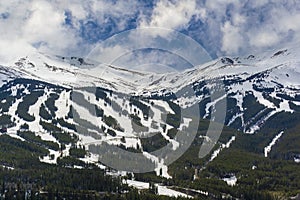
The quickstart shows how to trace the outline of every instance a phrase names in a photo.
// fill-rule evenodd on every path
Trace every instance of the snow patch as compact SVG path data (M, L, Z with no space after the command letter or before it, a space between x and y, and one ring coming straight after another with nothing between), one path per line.
M218 149L213 152L211 157L209 161L210 162L214 160L219 154L222 150L222 149L227 148L229 148L232 143L236 138L235 136L232 136L229 141L225 144L222 144Z
M4 165L0 165L0 167L4 168L2 169L14 170L16 168Z
M128 184L128 186L136 188L140 190L145 189L149 189L150 185L149 183L139 181L131 180L124 180L122 181L126 184Z
M154 104L159 106L165 109L166 112L171 114L175 114L176 113L172 110L167 102L159 100L151 100Z
M296 157L294 157L294 162L299 163L300 163L300 156Z
M168 179L173 178L167 173L168 169L167 165L164 164L164 159L159 159L159 158L154 156L147 152L143 152L143 155L147 158L154 162L155 162L156 166L155 171L157 175L158 176L162 175L161 176L166 178ZM162 172L162 174L159 173Z
M62 154L58 151L56 151L49 149L49 153L50 152L47 156L42 156L44 157L39 158L40 162L42 162L50 164L57 164L57 161L58 157Z
M237 179L235 175L232 175L234 176L223 178L222 180L226 182L229 186L235 186L237 182Z
M270 143L269 145L264 148L264 156L267 157L268 157L268 155L270 152L272 148L280 138L284 132L283 131L281 132L273 138L273 139Z
M192 196L186 194L170 189L166 186L164 186L156 184L158 191L157 190L158 194L159 195L163 195L172 197L176 197L176 198L178 197L193 198Z

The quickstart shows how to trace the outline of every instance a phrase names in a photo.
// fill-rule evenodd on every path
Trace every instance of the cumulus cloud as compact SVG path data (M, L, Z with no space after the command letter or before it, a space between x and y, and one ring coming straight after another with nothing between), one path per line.
M53 5L46 1L39 0L37 1L33 1L30 8L29 8L31 13L27 20L23 24L21 32L21 37L26 39L29 43L33 44L40 43L39 48L41 50L47 50L53 53L63 53L63 51L69 48L74 48L78 39L72 30L69 30L68 27L64 26L65 20L64 10L57 10Z
M16 0L0 1L0 49L0 60L11 58L12 54L25 56L28 52L37 50L52 54L71 55L85 55L98 43L117 33L137 27L158 27L176 30L190 36L204 46L211 55L219 56L228 55L238 55L252 53L283 47L300 41L300 4L295 1L257 0L224 0L204 1L190 0L182 1L178 0L134 1L127 0L121 1L99 0L88 0L84 1L78 0L69 1L51 0L30 0L26 1Z
M240 48L242 48L242 47L244 43L244 39L241 34L239 27L235 26L234 26L228 21L224 23L224 24L221 28L222 34L223 32L222 45L221 50L227 52L237 54Z
M278 43L280 40L280 39L276 32L275 32L271 30L261 30L254 33L251 33L251 35L249 35L250 41L249 41L251 46L262 48L263 47L269 47L273 45Z
M161 27L173 29L183 28L188 25L189 22L193 16L197 16L197 17L201 16L204 17L205 15L205 10L203 9L197 8L197 5L196 0L178 1L168 1L162 0L157 2L153 10L150 20L144 19L142 20L140 25L142 26Z
M78 0L71 1L47 0L31 0L27 1L14 0L10 1L0 1L0 32L1 36L0 43L1 50L0 55L1 58L15 57L25 56L33 51L41 51L50 54L68 55L73 54L78 55L85 55L93 45L88 39L95 37L94 43L117 32L127 29L130 21L136 17L136 13L140 12L138 8L140 5L135 1L116 1L114 2L106 0L99 1L95 0L82 1ZM14 51L5 51L1 48L8 44L18 44L19 48ZM15 54L13 57L9 54ZM131 11L133 8L134 12Z
M210 38L204 40L198 37L199 41L203 42L206 48L213 49L218 56L227 55L238 55L250 53L254 51L258 53L269 49L282 48L282 46L298 42L300 41L300 24L297 23L300 19L299 13L300 5L293 1L258 0L249 1L243 0L231 0L227 1L219 0L214 1L208 1L199 4L206 10L207 16L206 20L202 20L206 29L201 31ZM214 44L214 46L209 45Z
M73 31L64 26L65 18L64 11L55 7L55 4L51 4L50 2L41 0L34 0L30 1L8 1L4 4L1 5L1 12L7 12L9 17L0 19L1 31L0 47L5 46L5 44L10 44L6 50L1 48L0 56L4 58L8 61L8 58L14 59L14 57L25 56L35 51L45 51L54 54L64 54L67 50L75 47L77 42L80 40Z
M137 65L142 67L142 63L159 63L165 66L171 66L175 69L180 70L176 62L181 65L181 70L185 68L202 64L211 60L211 58L203 48L195 41L183 34L177 31L170 31L170 29L166 29L150 27L145 28L140 28L120 33L100 43L88 54L88 58L103 63L111 64L118 62L118 65L127 66L130 68ZM127 55L129 59L125 59Z

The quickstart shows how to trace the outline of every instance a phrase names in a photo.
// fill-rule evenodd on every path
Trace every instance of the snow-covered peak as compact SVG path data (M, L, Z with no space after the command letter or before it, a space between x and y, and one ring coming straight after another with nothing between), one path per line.
M202 65L180 72L174 72L162 74L156 74L152 72L142 72L130 70L107 64L103 64L82 58L74 57L51 56L36 52L19 59L14 63L10 65L10 68L22 74L26 78L36 79L56 84L70 87L77 86L98 86L113 90L119 90L128 93L144 93L148 91L159 91L164 89L174 91L178 90L183 87L196 81L225 77L238 77L244 79L248 78L256 74L263 73L268 74L268 78L264 81L268 83L268 79L285 85L291 87L298 87L300 84L299 76L300 70L300 47L293 47L272 52L268 52L258 55L250 55L242 57L223 57Z

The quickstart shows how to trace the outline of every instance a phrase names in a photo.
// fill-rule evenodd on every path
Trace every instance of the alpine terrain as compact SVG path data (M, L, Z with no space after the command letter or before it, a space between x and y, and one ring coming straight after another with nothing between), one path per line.
M1 197L27 199L165 199L180 198L209 199L296 199L300 197L300 47L288 47L279 50L256 55L249 55L241 57L223 57L200 66L196 66L185 71L160 74L124 69L114 65L100 63L85 58L47 55L37 52L18 58L12 62L0 66L0 165ZM139 161L135 160L133 155L139 155Z

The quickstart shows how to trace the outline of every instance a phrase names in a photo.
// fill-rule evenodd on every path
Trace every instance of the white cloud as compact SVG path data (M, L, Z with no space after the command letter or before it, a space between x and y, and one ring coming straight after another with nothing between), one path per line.
M18 39L11 41L12 40L0 39L0 65L9 65L13 63L19 59L20 58L26 56L26 54L32 52L36 50L29 44L25 41L21 39Z
M135 16L137 12L141 11L142 12L143 11L138 9L140 9L138 1L132 1L128 0L116 1L115 2L108 0L103 0L99 1L97 0L93 0L91 4L91 10L95 15L95 16L100 24L104 23L108 16L109 17L113 18L115 22L117 22L118 31L125 29L127 25L129 20Z
M263 30L258 32L252 33L251 32L250 41L250 45L256 47L270 47L276 44L280 41L280 37L277 34L277 33L271 30L272 31L265 30Z
M34 43L42 41L48 42L43 47L47 51L47 48L54 53L56 51L62 53L62 51L73 46L74 47L78 39L67 27L63 26L65 19L64 10L56 10L55 7L46 1L39 0L37 1L33 1L31 5L30 9L32 13L31 14L24 24L22 32L22 38L26 38L29 43Z
M238 13L234 13L232 19L233 25L237 26L241 26L245 24L247 22L247 18L244 16Z
M251 7L255 8L264 6L265 5L270 2L268 1L270 0L251 0L250 3Z
M20 50L23 50L23 57L35 50L32 45L36 44L40 44L37 50L47 52L53 54L63 54L69 49L76 48L76 43L80 40L73 31L68 29L64 24L65 19L64 10L58 7L54 4L47 1L39 0L40 1L35 0L31 1L13 1L2 6L4 10L9 13L8 18L4 19L0 19L1 31L0 31L2 38L0 46L3 47L6 43L10 44L14 47L18 44L19 48L14 48L15 54L20 54ZM3 51L1 47L0 57L12 57L13 52L9 51Z
M111 32L117 32L126 29L128 22L139 10L137 1L116 1L115 3L105 0L100 1L96 0L83 1L77 0L72 1L46 0L31 0L27 1L15 0L10 1L0 1L0 22L1 48L10 43L14 44L19 40L19 50L14 49L20 53L21 48L24 50L23 55L29 54L28 50L32 51L36 51L34 46L40 51L52 54L68 55L71 53L83 54L91 45L84 42L80 35L81 27L80 23L94 20L104 29L111 25L110 23L105 24L110 17L115 22L117 27L115 30L111 28ZM66 15L65 14L66 11L71 12L72 27L65 24ZM8 52L1 49L0 54L1 57L9 57ZM4 19L1 16L2 13L8 13L8 17Z
M200 17L204 18L206 15L205 11L206 10L197 8L197 4L195 0L177 1L169 1L162 0L157 2L153 10L152 15L150 20L144 19L142 20L140 25L142 26L161 27L168 28L172 29L183 28L188 24L193 16Z
M230 0L228 1L220 0L208 1L200 5L206 10L208 20L204 21L206 28L201 35L208 36L206 40L201 39L208 48L214 49L217 55L221 56L225 54L231 55L236 53L241 54L246 54L251 53L254 51L258 52L276 48L281 48L286 45L300 41L300 17L299 13L300 5L294 1L285 1L285 2L273 0L255 0L251 1L241 0ZM210 47L213 43L214 47Z
M86 43L85 38L81 35L82 25L90 21L94 22L100 27L92 28L85 36L91 38L94 34L97 41L99 33L103 33L103 37L128 29L129 23L144 27L154 26L168 29L183 30L199 41L214 54L221 56L225 54L247 54L253 51L264 51L270 48L281 48L286 45L300 41L300 4L295 1L257 0L224 0L206 1L188 0L184 1L178 0L167 1L163 0L155 1L153 8L148 6L147 2L126 0L122 1L98 0L89 0L85 1L77 0L70 1L50 0L30 0L26 1L16 0L0 1L0 48L0 57L5 58L15 50L20 55L22 50L26 53L35 49L31 46L35 44L39 51L43 51L47 53L67 55L71 53L83 54L93 45ZM71 12L71 26L65 24L65 11ZM13 48L9 50L3 50L9 43ZM201 25L191 24L198 20Z
M107 64L110 64L116 59L130 50L127 49L123 46L119 44L108 44L107 46L103 45L98 45L94 48L93 48L91 52L87 55L88 59L94 60L99 62Z
M239 50L243 45L244 43L244 39L242 36L238 27L234 26L228 21L221 27L221 31L223 32L222 45L221 50L231 54L237 54Z

